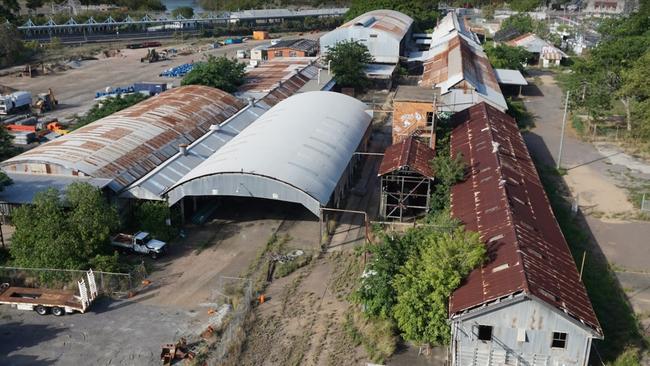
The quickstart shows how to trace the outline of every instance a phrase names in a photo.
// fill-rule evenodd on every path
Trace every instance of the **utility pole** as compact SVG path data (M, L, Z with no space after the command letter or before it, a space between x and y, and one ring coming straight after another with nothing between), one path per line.
M569 99L570 91L567 91L567 93L565 103L564 113L562 126L560 140L559 152L558 153L556 168L559 169L561 168L561 163L563 148L566 123L568 108L568 103Z

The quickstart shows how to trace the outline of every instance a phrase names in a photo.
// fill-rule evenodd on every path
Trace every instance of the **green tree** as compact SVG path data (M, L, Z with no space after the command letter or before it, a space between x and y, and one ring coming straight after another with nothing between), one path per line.
M483 263L486 257L486 248L481 242L477 233L468 232L460 228L452 232L445 232L426 237L420 246L421 250L417 254L410 257L394 280L394 284L397 295L397 302L393 308L394 317L403 336L407 340L422 343L437 344L441 345L449 342L451 332L448 323L448 303L451 293L460 285L462 280L475 268Z
M45 0L27 0L26 3L27 8L33 11L41 7L45 4Z
M138 225L138 229L144 231L149 232L154 237L165 241L173 239L176 233L176 229L172 226L167 224L168 220L171 220L171 211L166 202L158 201L146 201L139 205L135 211L135 221Z
M8 131L4 125L0 125L0 161L8 159L14 156L18 153L18 149L13 146L12 142L14 138Z
M26 205L16 209L13 214L15 229L10 250L17 266L27 267L76 269L87 268L93 258L110 251L108 233L117 226L118 219L116 211L107 204L101 194L100 190L85 183L76 183L70 186L62 200L59 191L51 188L36 195L32 205Z
M331 69L334 74L333 78L340 87L353 87L356 89L364 89L369 83L365 73L365 68L367 64L372 62L373 58L365 45L355 41L347 40L338 43L329 49L325 58L326 62L331 63Z
M2 192L5 188L5 187L10 185L14 183L13 182L11 178L4 173L5 172L0 171L0 192Z
M496 7L494 4L486 4L488 5L484 5L481 9L481 13L483 17L487 20L490 20L494 19L494 18Z
M0 24L0 67L7 67L23 61L28 57L30 52L26 48L22 40L21 41L22 36L18 30L12 25L4 23L6 24Z
M111 233L118 229L119 225L119 217L116 208L110 205L102 194L101 190L88 184L77 182L70 185L66 191L64 204L68 208L67 213L67 220L70 230L74 232L83 244L80 255L84 258L90 258L96 253L102 253L109 242Z
M453 185L463 180L465 175L466 164L463 159L462 154L458 154L453 158L448 155L438 155L431 161L431 165L436 175L437 183L434 187L431 202L431 211L436 212L448 208L450 203L450 192Z
M184 18L189 19L193 17L194 13L194 11L192 7L187 6L184 6L176 8L171 12L172 17L176 18L179 14L180 15Z
M516 30L523 34L525 33L534 32L536 25L535 20L527 14L523 13L519 13L511 16L505 19L501 24L501 29L507 29L511 28Z
M119 96L120 97L109 97L96 104L87 112L85 116L78 118L74 126L76 128L78 128L102 118L113 114L119 111L134 105L148 98L145 94L138 93Z
M245 73L245 65L234 59L230 59L224 56L216 57L210 55L206 62L197 63L189 73L182 80L182 85L204 85L217 88L230 93L235 92L239 86L243 84Z
M523 71L528 61L532 56L532 54L521 47L514 47L503 44L498 44L500 45L485 47L485 51L491 63L494 68L516 69Z
M12 21L16 18L16 14L20 9L20 5L18 0L0 0L0 22Z
M541 5L542 5L540 1L538 0L510 0L509 3L511 9L515 11L524 12L534 11L535 9Z

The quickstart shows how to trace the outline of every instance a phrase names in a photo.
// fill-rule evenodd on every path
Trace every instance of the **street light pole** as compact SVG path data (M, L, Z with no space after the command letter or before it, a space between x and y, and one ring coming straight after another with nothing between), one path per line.
M560 139L560 143L558 155L557 159L556 168L559 169L561 168L561 162L563 150L564 138L565 133L566 123L568 108L568 104L570 92L568 89L567 92L565 103L564 113L562 126Z

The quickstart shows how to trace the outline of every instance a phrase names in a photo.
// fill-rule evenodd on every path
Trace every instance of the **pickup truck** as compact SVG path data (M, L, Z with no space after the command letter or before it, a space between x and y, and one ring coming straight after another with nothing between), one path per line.
M153 239L149 233L140 231L133 235L123 234L122 233L118 234L111 239L111 245L119 249L125 249L135 253L145 254L151 256L151 258L156 259L165 253L167 248L165 242Z

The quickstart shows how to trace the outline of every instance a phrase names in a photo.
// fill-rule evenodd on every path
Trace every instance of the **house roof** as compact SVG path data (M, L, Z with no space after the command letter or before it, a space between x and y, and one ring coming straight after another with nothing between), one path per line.
M559 55L560 58L564 58L568 57L564 52L554 46L550 43L533 33L526 33L506 42L506 44L515 47L521 47L532 53L544 53L554 55ZM555 57L550 59L556 59Z
M306 39L291 39L289 40L281 40L275 44L268 47L269 50L281 48L287 48L295 50L302 51L308 53L315 52L318 47L318 43L316 40Z
M495 69L495 74L497 79L500 84L509 85L522 85L520 86L529 85L525 78L519 70L503 69Z
M58 190L62 193L65 192L69 185L76 183L87 183L98 188L103 188L112 181L109 179L72 176L42 175L31 174L8 173L7 176L11 179L13 183L5 187L0 193L0 202L14 204L27 204L32 203L37 193L53 188Z
M412 136L410 136L401 142L390 146L386 150L381 162L380 167L378 172L378 176L382 176L389 173L407 168L431 179L434 179L434 172L430 163L435 156L435 151L426 144L418 140Z
M602 336L602 331L576 267L567 243L562 233L523 139L513 118L485 103L481 103L452 116L452 123L456 126L451 133L451 152L453 156L462 155L469 166L469 175L466 180L452 187L451 196L452 215L462 221L467 229L479 233L490 254L488 262L480 268L474 270L450 298L450 316L458 315L475 308L515 294L522 293L551 305L581 323L596 334Z
M497 42L503 42L508 41L522 34L521 33L521 32L515 28L509 27L510 28L501 29L494 34L494 41Z

